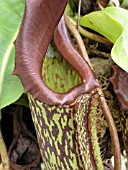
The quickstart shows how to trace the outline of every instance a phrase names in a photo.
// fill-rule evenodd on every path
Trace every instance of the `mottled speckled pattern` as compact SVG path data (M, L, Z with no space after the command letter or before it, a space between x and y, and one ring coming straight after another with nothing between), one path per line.
M32 114L33 120L35 126L39 144L42 157L44 163L47 170L86 170L93 170L103 169L102 161L100 155L100 151L98 143L96 127L96 110L97 104L92 104L92 108L89 108L91 102L93 102L91 95L84 95L80 98L78 98L77 103L74 107L58 106L50 106L33 99L31 95L29 95L30 106ZM89 120L88 126L84 126L87 122ZM91 125L92 125L92 129L89 129ZM93 135L93 137L90 136Z
M48 106L37 101L38 100L34 101L30 95L29 97L30 105L33 119L36 130L42 158L46 168L46 170L61 170L59 169L66 170L73 170L71 169L78 170L82 170L83 168L82 162L80 158L80 155L78 149L78 144L76 138L74 125L75 127L73 114L74 110L73 107L55 106Z
M75 108L76 108L75 117L77 124L77 134L78 138L79 148L81 154L85 169L90 170L100 170L104 169L103 166L101 157L100 152L100 148L98 143L97 130L97 118L98 96L95 92L94 94L86 94L79 97L78 96L77 102Z

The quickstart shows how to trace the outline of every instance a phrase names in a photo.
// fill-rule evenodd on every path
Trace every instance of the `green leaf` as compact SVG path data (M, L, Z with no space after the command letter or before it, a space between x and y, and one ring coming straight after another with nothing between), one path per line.
M23 14L25 3L23 0L13 0L9 1L5 0L6 1L2 0L0 3L0 49L0 109L12 103L18 99L21 95L23 92L23 87L20 80L17 76L13 76L12 73L14 69L14 62L15 54L15 50L13 42L14 42L18 33L21 21Z
M93 12L81 18L80 23L81 25L92 29L98 32L103 35L107 38L114 43L111 53L112 58L116 64L120 66L123 69L128 72L128 47L127 49L128 43L128 11L124 9L115 7L108 7L101 11L95 12Z

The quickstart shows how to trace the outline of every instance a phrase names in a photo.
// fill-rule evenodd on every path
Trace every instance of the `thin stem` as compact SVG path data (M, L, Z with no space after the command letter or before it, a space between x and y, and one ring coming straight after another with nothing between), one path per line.
M100 7L104 8L107 7L108 4L110 0L97 0L97 2L96 2L99 6Z
M99 94L100 102L102 107L103 113L106 119L109 129L109 130L111 137L113 150L114 158L114 170L121 170L121 158L120 149L120 145L117 132L114 121L109 108L107 104L101 88L97 88L98 94ZM65 21L67 26L70 30L75 39L82 54L82 56L86 54L86 56L84 57L89 64L91 68L92 68L87 52L85 46L83 48L83 44L84 44L82 39L80 35L77 35L80 33L76 30L78 29L74 29L74 26L69 17L65 14Z
M111 2L114 6L119 7L120 5L120 4L119 0L111 0Z
M79 0L78 10L78 14L77 27L78 32L79 30L79 24L80 26L79 22L80 24L80 19L81 7L81 0Z
M105 58L109 59L107 58L111 58L111 54L99 51L100 50L95 50L91 49L93 50L88 50L88 53L89 55L94 54L101 57Z
M114 170L121 170L121 160L120 145L119 140L117 132L113 118L109 108L107 104L101 88L97 88L98 93L99 95L100 101L104 115L106 120L108 124L109 131L111 136L112 144L113 151L114 157Z
M112 42L111 42L107 39L101 36L99 36L88 31L84 29L80 26L79 27L79 31L81 34L82 35L85 37L89 38L90 39L98 42L101 43L108 45L112 45ZM72 18L68 16L70 20L74 26L77 26L77 24Z
M78 47L80 51L80 52L83 57L89 64L90 65L91 65L90 61L88 57L88 55L86 51L84 43L78 31L74 25L72 23L68 15L65 13L64 16L65 22L67 26L67 27L71 32L73 36L74 36L76 41L78 45Z
M0 153L2 161L2 164L3 170L9 170L9 160L7 152L6 145L5 145L1 130L1 127L0 129ZM0 112L0 118L1 116L1 110ZM0 119L0 121L1 121L1 120Z

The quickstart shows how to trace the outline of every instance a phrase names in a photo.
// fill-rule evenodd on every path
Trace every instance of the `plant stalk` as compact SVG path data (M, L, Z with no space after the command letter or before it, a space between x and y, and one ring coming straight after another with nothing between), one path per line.
M77 25L77 29L79 32L80 19L81 7L81 0L79 0L78 11L78 16Z
M7 152L6 145L5 145L1 130L1 126L0 129L0 153L2 161L2 165L3 169L1 170L9 170L10 169L9 166L10 168L9 164L9 160ZM0 111L0 123L1 121L1 109Z
M113 118L109 108L107 104L101 88L97 88L97 89L99 96L100 101L102 108L102 110L108 125L110 134L111 136L113 150L114 158L114 170L121 170L121 160L120 145L117 132ZM80 51L83 57L88 63L92 69L93 71L93 69L90 62L85 46L81 37L78 30L76 28L71 21L67 14L63 15L65 16L65 21L68 28L71 32L71 33L74 37L75 38L78 45Z

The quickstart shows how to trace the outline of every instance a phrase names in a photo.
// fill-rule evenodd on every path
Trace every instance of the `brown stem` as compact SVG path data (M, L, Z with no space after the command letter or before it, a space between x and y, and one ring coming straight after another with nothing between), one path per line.
M67 27L71 32L73 36L74 36L76 41L78 45L78 47L83 58L87 61L90 66L91 66L91 64L86 51L84 43L78 31L74 25L72 23L69 16L65 13L64 16L65 22Z
M120 149L120 145L117 132L113 118L109 108L107 104L102 91L101 88L97 88L100 100L100 101L104 115L106 120L108 124L110 135L111 135L112 145L114 157L114 170L121 170L121 156Z
M97 0L96 4L98 4L99 8L103 8L107 7L108 4L110 0Z
M114 121L108 106L105 99L101 88L97 88L98 93L100 97L98 98L100 98L100 102L102 107L103 113L105 117L108 124L109 129L111 137L113 150L114 158L114 170L120 170L121 168L120 146L117 132ZM74 26L70 21L67 15L65 13L65 21L72 34L76 40L80 49L81 52L82 50L82 54L86 54L86 58L88 58L87 61L89 61L89 58L87 54L85 46L83 49L83 44L84 44L82 39L81 38L79 34L78 36L79 32L78 33L77 29L74 29ZM91 69L92 68L91 64L90 63L91 62L87 62L90 64Z
M95 54L97 56L108 59L111 58L111 54L100 51L96 49L97 50L93 49L90 49L92 50L88 49L88 54L91 55Z

